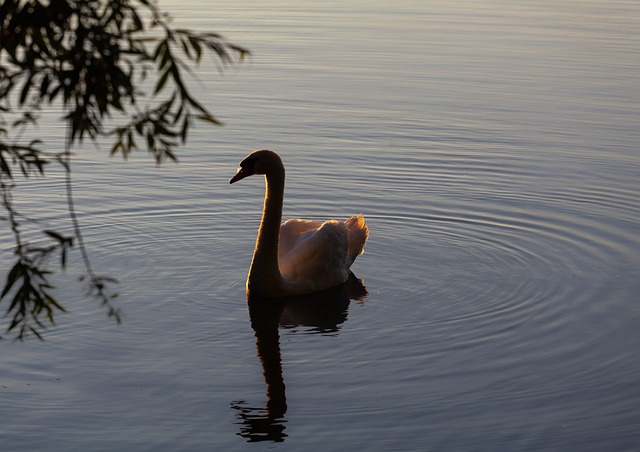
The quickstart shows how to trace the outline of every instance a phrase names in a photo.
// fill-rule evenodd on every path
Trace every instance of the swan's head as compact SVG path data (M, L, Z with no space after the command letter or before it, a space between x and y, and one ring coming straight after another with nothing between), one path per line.
M270 174L274 172L283 172L284 168L281 160L277 153L270 150L256 150L250 154L240 162L240 166L237 173L229 182L231 184L251 175L263 175Z

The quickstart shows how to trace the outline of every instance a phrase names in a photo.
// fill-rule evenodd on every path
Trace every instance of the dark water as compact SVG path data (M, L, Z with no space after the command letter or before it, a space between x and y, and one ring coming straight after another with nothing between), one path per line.
M221 6L199 1L165 3L182 26L219 31L254 51L252 60L222 76L208 63L199 68L199 95L226 124L222 129L198 128L178 164L155 168L143 155L123 164L89 148L76 162L76 191L91 255L99 272L119 277L124 325L114 326L96 305L83 299L77 260L57 283L70 311L46 335L46 343L2 344L0 440L2 450L529 450L637 450L640 446L640 335L640 152L640 43L638 2L399 2L244 2ZM254 178L229 187L237 163L255 147L280 151L287 167L285 217L340 218L362 211L372 236L352 270L365 282L285 306L246 308L244 285L262 204L263 184ZM20 206L55 227L66 228L62 181L54 172L48 179L19 186ZM54 116L39 129L58 147L62 139ZM10 256L10 235L2 232L2 268Z

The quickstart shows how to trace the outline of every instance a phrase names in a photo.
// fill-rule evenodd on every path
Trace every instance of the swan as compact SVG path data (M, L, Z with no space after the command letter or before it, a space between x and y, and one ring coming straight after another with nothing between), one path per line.
M350 268L357 256L362 253L369 234L363 214L353 216L345 221L329 220L324 222L298 219L290 219L281 225L285 179L285 168L278 154L270 150L257 150L248 155L241 163L237 173L228 183L232 184L251 175L265 175L266 187L263 211L253 256L246 284L247 295L251 297L262 297L269 298L308 294L336 286L346 282L349 278Z

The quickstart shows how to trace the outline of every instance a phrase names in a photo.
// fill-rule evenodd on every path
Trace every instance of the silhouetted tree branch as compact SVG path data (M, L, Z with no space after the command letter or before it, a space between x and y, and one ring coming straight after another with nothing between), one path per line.
M142 143L158 164L167 159L176 160L175 149L186 141L190 127L197 121L218 125L219 121L191 93L185 78L207 53L222 67L242 61L249 52L214 33L200 33L173 27L168 16L153 3L146 0L4 0L0 5L0 198L5 214L0 216L14 234L16 261L8 272L0 300L7 303L8 331L15 331L18 340L30 333L40 337L46 321L53 324L55 310L65 310L53 296L51 261L53 256L59 256L58 268L65 269L69 249L75 245L79 248L85 269L89 292L107 307L108 314L119 322L122 314L111 304L115 295L108 287L115 279L97 275L91 265L73 202L71 170L72 151L86 140L95 141L104 136L115 138L110 154L121 153L124 159ZM73 235L67 236L51 230L42 231L49 245L34 245L24 239L21 233L23 223L33 221L16 210L13 201L13 189L20 178L44 177L46 167L51 164L59 165L65 170L67 199ZM49 151L41 140L25 140L25 135L37 122L42 105L60 104L63 112L62 120L66 127L65 148L62 152ZM149 96L142 88L150 85L154 89Z

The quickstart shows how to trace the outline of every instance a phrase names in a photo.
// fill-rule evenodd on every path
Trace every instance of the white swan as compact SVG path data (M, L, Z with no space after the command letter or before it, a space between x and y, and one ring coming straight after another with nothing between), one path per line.
M368 234L368 228L361 213L344 221L330 220L325 222L291 219L281 225L285 177L285 171L281 159L275 152L268 150L259 150L253 152L243 160L237 173L230 181L231 184L248 176L257 174L266 176L266 189L264 206L252 261L247 280L247 295L254 297L280 297L312 293L342 284L348 280L350 267L358 255L362 253Z

